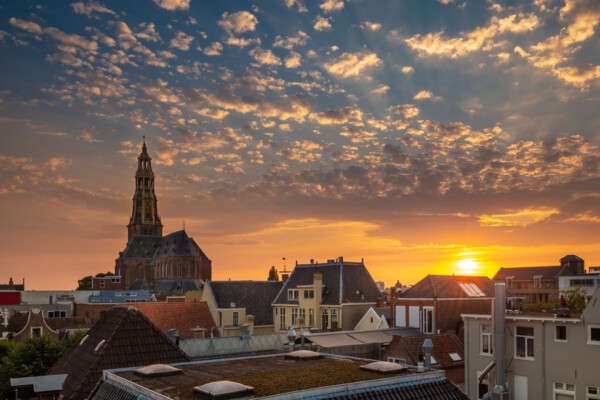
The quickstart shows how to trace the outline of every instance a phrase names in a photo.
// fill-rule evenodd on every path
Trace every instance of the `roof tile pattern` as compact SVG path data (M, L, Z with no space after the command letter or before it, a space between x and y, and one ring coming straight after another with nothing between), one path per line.
M235 307L246 308L246 314L255 316L254 325L273 325L273 313L271 305L284 284L278 281L210 281L205 284L211 289L213 294L218 308L229 308L233 302Z
M509 276L516 280L533 280L535 276L541 276L544 280L557 278L560 274L564 266L539 266L537 267L517 267L509 268L501 267L492 279L495 281L505 281Z
M362 263L338 262L332 263L310 264L296 266L273 303L278 304L295 304L295 302L287 299L287 289L293 289L303 285L313 285L313 277L316 272L320 272L322 276L324 288L323 289L322 304L327 305L339 305L343 303L356 303L375 302L380 298L381 294L371 275Z
M397 298L473 298L462 289L460 284L471 283L475 284L485 295L483 298L488 297L494 297L494 282L487 277L483 276L467 276L445 275L428 275L420 281L404 292L401 293Z
M190 359L184 353L141 313L133 308L121 308L115 307L104 315L87 333L87 338L74 346L49 370L48 374L68 374L61 393L65 400L86 398L100 379L103 370L109 369L144 365L158 363L171 363L188 361Z
M408 364L413 365L418 365L419 345L423 343L426 338L431 339L433 343L432 355L439 363L433 366L436 368L447 368L459 365L464 365L464 361L455 361L449 356L449 353L456 353L464 360L464 348L456 334L448 333L418 336L394 336L386 352L386 357L406 358Z
M195 337L192 329L199 328L205 328L208 336L212 327L214 336L218 336L218 332L207 304L204 302L190 302L186 303L178 302L147 302L145 303L135 303L135 308L149 319L157 328L166 333L169 329L179 329L179 337L190 338Z
M161 240L161 236L134 236L131 240L127 245L122 254L122 258L139 259L149 259L153 258L155 254Z

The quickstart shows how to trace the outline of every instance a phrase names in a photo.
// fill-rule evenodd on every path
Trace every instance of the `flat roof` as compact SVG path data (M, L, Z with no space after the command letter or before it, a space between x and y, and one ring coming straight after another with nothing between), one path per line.
M104 372L104 379L124 386L157 393L167 398L186 399L198 399L193 393L193 388L212 381L229 380L253 387L255 392L247 398L277 397L286 393L303 391L304 395L294 398L306 398L311 390L317 390L321 393L326 392L334 393L345 389L335 387L340 385L346 388L350 386L365 387L407 382L414 382L428 379L444 377L444 372L439 370L418 373L416 369L411 367L394 374L366 371L359 367L374 361L364 359L326 355L320 358L298 360L285 358L285 353L273 355L211 360L196 362L172 364L184 372L177 375L157 377L144 377L134 372L137 368L118 369Z

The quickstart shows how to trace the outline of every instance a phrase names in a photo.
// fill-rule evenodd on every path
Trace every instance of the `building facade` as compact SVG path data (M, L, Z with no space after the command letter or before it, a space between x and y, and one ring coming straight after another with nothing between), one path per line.
M576 400L600 399L600 373L598 373L598 361L600 357L600 300L600 290L596 290L593 297L581 315L559 315L548 313L520 313L508 312L505 317L505 353L506 377L511 400L571 399ZM479 399L496 384L496 371L492 368L489 375L481 376L494 359L494 331L491 315L463 314L465 333L465 389L470 399Z

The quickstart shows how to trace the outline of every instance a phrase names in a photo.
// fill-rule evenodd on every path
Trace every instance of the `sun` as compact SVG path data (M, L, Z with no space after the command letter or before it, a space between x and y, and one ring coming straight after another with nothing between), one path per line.
M465 258L457 262L458 272L459 274L464 275L473 275L477 273L479 271L480 267L479 263L474 259L472 258Z

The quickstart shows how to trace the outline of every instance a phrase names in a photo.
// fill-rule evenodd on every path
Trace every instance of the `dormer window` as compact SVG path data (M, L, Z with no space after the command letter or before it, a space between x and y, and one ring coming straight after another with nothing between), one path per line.
M314 298L314 290L312 289L308 290L304 290L304 298L306 299L310 299Z
M287 299L292 301L297 300L298 300L299 296L299 292L298 289L288 289L288 294Z

